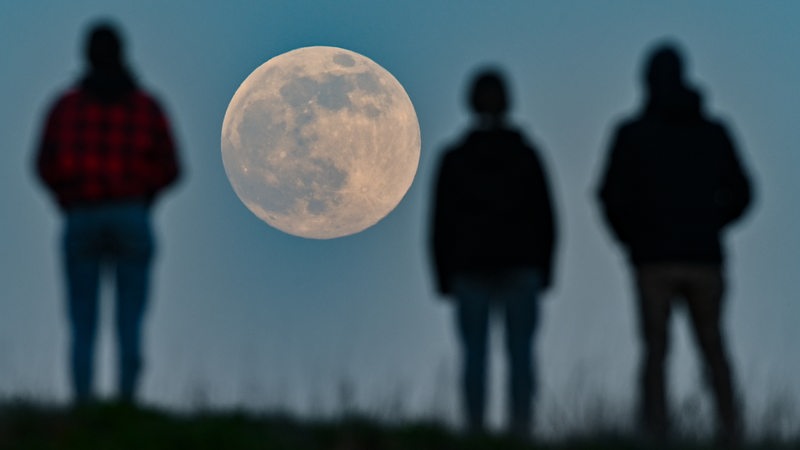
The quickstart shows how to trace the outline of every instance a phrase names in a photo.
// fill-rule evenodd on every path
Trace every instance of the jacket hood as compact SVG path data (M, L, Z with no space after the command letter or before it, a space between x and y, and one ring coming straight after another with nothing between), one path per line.
M675 85L665 89L655 90L650 90L645 110L645 115L658 118L670 122L680 122L695 121L701 118L702 102L702 98L699 91L684 85Z
M655 116L671 122L678 121L691 121L700 118L701 98L699 92L688 84L685 79L683 58L678 46L670 42L666 42L656 47L651 53L645 66L644 79L648 95L645 114L649 116Z
M137 85L132 75L125 69L121 67L116 69L98 68L91 69L80 81L81 88L105 102L112 102L118 100L137 89Z

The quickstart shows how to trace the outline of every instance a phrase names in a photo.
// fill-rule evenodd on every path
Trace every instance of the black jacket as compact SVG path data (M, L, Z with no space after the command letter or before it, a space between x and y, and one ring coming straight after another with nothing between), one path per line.
M519 132L510 129L472 130L461 143L447 150L441 162L436 187L433 213L432 250L439 292L448 295L453 274L467 272L485 273L507 268L532 267L542 270L544 286L549 286L551 281L553 250L556 237L552 204L547 181L535 149L527 143Z
M750 186L728 133L721 123L708 119L702 112L700 94L688 88L681 87L662 95L652 96L644 111L637 117L621 125L616 131L599 194L605 216L616 237L626 247L633 264L653 262L697 262L720 263L723 259L720 237L721 230L742 215L750 201Z

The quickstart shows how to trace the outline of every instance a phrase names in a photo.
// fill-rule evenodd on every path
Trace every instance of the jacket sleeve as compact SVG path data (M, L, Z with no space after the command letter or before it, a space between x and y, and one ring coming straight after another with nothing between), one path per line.
M599 199L607 224L618 241L626 245L630 240L632 195L634 187L631 177L635 172L633 165L633 150L630 144L630 139L624 129L619 129L616 133L610 149L606 167L599 189Z
M535 183L534 189L535 195L535 205L537 205L536 215L540 217L539 224L540 241L543 248L543 253L546 259L542 268L542 288L547 289L552 285L553 281L555 247L557 242L557 225L556 214L549 184L547 176L541 161L534 150L531 152L534 156L534 173L533 179Z
M452 186L451 173L448 169L448 158L446 154L440 163L434 191L432 210L432 222L430 240L436 287L438 292L443 295L447 295L451 293L450 277L451 273L450 259L452 254L451 233L453 225L452 197L451 192Z
M148 158L150 167L149 196L151 200L160 192L172 184L180 177L180 167L177 149L173 137L168 119L159 105L153 100L151 105L152 109L151 138L153 144Z
M733 222L742 216L751 202L752 198L752 185L743 167L734 143L725 129L721 128L721 139L724 155L721 177L721 183L714 199L720 211L721 228Z
M46 117L43 128L39 137L39 141L35 151L34 166L35 171L40 181L55 195L63 181L61 166L63 159L60 157L58 149L58 138L57 134L60 127L62 112L61 102L57 102L50 110Z

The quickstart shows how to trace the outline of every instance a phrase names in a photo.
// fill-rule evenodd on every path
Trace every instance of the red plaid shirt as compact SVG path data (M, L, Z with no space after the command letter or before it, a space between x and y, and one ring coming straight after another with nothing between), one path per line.
M153 98L139 89L115 102L103 102L78 87L64 94L55 104L48 117L38 151L36 164L39 175L62 207L129 199L152 200L158 192L177 179L179 171L176 151L166 118Z

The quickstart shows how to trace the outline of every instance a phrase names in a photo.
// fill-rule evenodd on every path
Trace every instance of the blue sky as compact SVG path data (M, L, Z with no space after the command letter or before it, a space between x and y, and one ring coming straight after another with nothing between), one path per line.
M31 1L5 5L0 23L0 138L0 204L4 234L1 246L0 395L32 395L57 402L66 399L66 333L57 247L61 220L31 173L31 159L42 117L54 95L80 75L83 31L92 18L111 17L124 26L130 62L143 84L157 94L171 116L186 168L184 182L164 198L155 213L160 249L146 331L148 362L143 395L148 402L168 407L185 407L204 402L214 406L285 407L301 413L336 409L341 383L353 384L355 404L378 410L400 398L409 415L452 414L455 400L456 348L449 305L434 294L426 243L429 201L439 151L469 123L463 102L467 79L475 68L489 62L504 67L511 81L515 120L541 148L553 183L563 238L558 248L557 285L545 298L538 340L543 416L567 402L596 394L625 409L631 405L637 352L630 279L625 260L602 225L593 195L612 126L639 106L639 71L647 47L659 38L674 37L686 46L690 78L705 90L707 108L729 123L756 185L757 205L727 234L729 288L726 321L732 356L746 399L753 409L786 390L800 400L796 379L800 366L794 346L800 339L800 313L795 284L800 268L800 213L797 207L800 128L800 67L795 27L800 7L793 1L572 1L436 2L416 0L379 2L231 1ZM422 150L418 174L407 196L387 218L361 234L329 241L303 240L264 225L239 202L225 177L220 154L220 128L229 99L246 76L268 58L309 44L338 46L364 54L391 72L405 86L420 119ZM684 398L699 390L699 370L685 322L676 322L671 371L676 397ZM104 343L100 356L102 389L109 390L113 379L113 348ZM498 356L493 376L498 395L503 372ZM500 395L495 396L493 417L498 418ZM100 335L109 342L109 326Z

